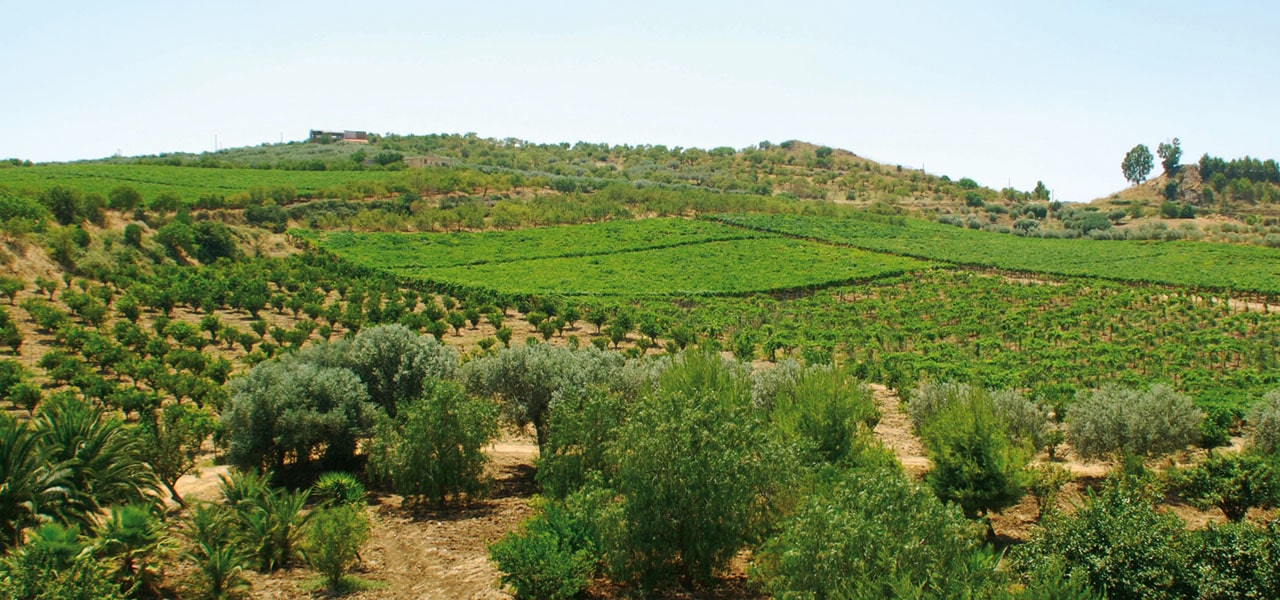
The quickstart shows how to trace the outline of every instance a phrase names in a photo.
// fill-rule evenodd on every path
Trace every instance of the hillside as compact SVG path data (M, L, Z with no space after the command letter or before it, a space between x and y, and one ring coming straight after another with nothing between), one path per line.
M229 589L262 598L318 597L327 585L351 598L522 598L550 580L561 597L758 598L818 594L856 583L872 595L1031 599L1064 588L1137 598L1127 565L1101 584L1093 579L1099 556L1161 556L1151 587L1172 598L1213 597L1228 584L1262 598L1271 571L1220 572L1225 557L1273 567L1275 499L1238 482L1270 482L1280 398L1280 249L1257 247L1280 230L1260 220L1232 244L1207 243L1209 227L1156 226L1118 207L1140 207L1152 182L1100 208L1049 203L1046 192L997 191L869 161L847 152L793 141L738 150L528 143L447 136L375 136L370 145L298 144L0 169L0 455L10 456L0 500L0 596L33 597L26 589L94 589L81 597L209 597ZM1179 174L1189 188L1199 169Z

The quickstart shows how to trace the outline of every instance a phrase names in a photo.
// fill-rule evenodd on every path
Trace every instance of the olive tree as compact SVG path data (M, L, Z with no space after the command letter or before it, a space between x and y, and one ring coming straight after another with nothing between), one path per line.
M374 326L361 331L346 350L345 365L355 372L367 387L369 399L394 416L398 399L419 397L422 393L424 381L428 379L454 379L458 372L457 352L429 335L420 335L400 324Z
M371 403L364 383L351 371L343 368L318 366L293 356L261 363L243 376L230 382L231 398L221 417L230 463L245 469L280 468L288 457L299 463L308 463L318 451L323 452L324 463L335 465L349 460L354 453L358 440L367 434L376 413L376 405Z
M567 388L579 388L594 384L609 385L619 382L624 362L620 355L589 347L575 350L543 344L503 349L495 354L470 361L462 368L462 377L468 391L475 394L498 397L503 401L510 416L520 425L533 424L540 447L546 447L548 410L555 392Z
M1255 405L1248 419L1252 427L1248 442L1251 449L1260 453L1270 455L1276 454L1280 447L1280 388L1269 392Z
M1130 150L1125 156L1122 162L1122 171L1126 180L1134 184L1139 184L1146 180L1154 165L1154 158L1149 148L1140 143Z
M1068 438L1075 451L1083 458L1105 458L1118 459L1128 456L1150 458L1175 452L1195 443L1199 437L1204 414L1193 406L1190 398L1163 384L1156 384L1145 390L1110 386L1088 392L1079 393L1067 416Z

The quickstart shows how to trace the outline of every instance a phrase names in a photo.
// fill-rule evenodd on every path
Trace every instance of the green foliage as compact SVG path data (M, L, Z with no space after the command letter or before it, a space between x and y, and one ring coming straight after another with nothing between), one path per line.
M133 187L126 185L122 185L116 187L111 190L108 196L110 208L121 212L127 212L132 211L143 203L142 195Z
M610 385L623 365L620 355L592 348L574 350L540 343L539 345L504 349L493 355L478 358L467 363L462 370L462 377L468 391L474 394L499 397L504 403L506 411L520 426L534 424L540 447L545 447L548 433L547 428L548 408L556 392L562 389L582 388L594 384Z
M261 363L243 376L231 381L231 398L221 418L228 461L242 468L279 468L289 459L298 463L308 463L317 451L323 451L323 463L329 465L340 465L350 460L360 439L366 435L377 413L375 405L370 402L365 383L351 371L343 368L319 366L303 358L292 356Z
M1138 283L1157 283L1236 291L1246 290L1280 293L1280 256L1275 249L1221 244L1096 244L1089 240L1032 238L971 230L908 218L899 223L883 223L852 215L841 218L813 215L763 214L740 213L713 217L717 221L759 231L786 234L867 250L942 262L1065 276L1082 276ZM1216 269L1206 270L1199 266L1215 263ZM1105 221L1106 215L1094 211Z
M346 572L355 562L360 548L369 538L370 522L362 506L344 504L320 509L310 518L302 551L309 565L324 576L328 588L331 592L339 589Z
M311 493L312 497L334 505L342 505L363 506L366 499L366 489L352 474L344 472L326 472L321 475L313 485Z
M460 386L451 382L440 382L435 384L420 397L403 400L395 417L382 417L366 450L369 457L368 470L372 476L388 483L398 493L411 499L427 500L442 505L448 496L473 498L483 490L481 478L488 457L482 450L497 434L497 406L485 400L468 397Z
M1175 472L1170 475L1173 483L1172 488L1196 507L1205 510L1215 506L1221 509L1229 520L1235 522L1243 520L1249 508L1269 508L1275 505L1280 497L1280 482L1275 475L1273 460L1259 455L1247 453L1218 453L1202 463L1183 471Z
M581 521L564 505L556 503L545 503L540 506L541 510L527 520L518 531L509 533L489 547L490 557L501 573L500 580L514 591L515 597L521 600L566 600L578 597L590 582L595 569L594 547Z
M258 475L251 472L233 472L228 476L220 476L220 486L225 503L230 507L234 515L232 540L239 545L243 554L259 572L269 572L292 565L299 555L301 540L311 514L302 512L309 497L309 491L289 491L282 488L273 488L269 483L271 474Z
M625 420L629 409L630 400L620 393L612 393L602 386L594 385L583 388L577 387L562 388L555 393L549 407L548 440L540 452L537 464L537 478L544 494L554 498L561 499L580 489L596 476L607 484L612 474L612 465L606 458L606 450L616 437L618 429Z
M126 597L112 579L108 565L96 559L90 549L79 540L79 530L75 527L66 527L50 523L33 530L26 544L0 560L0 596L14 600L122 600Z
M1138 184L1145 181L1153 167L1154 159L1148 147L1140 143L1130 150L1125 156L1122 162L1122 171L1126 179L1133 184Z
M233 509L225 506L200 503L192 508L183 526L183 533L187 540L187 547L182 554L182 559L195 564L196 571L190 582L198 597L214 600L227 600L240 597L249 585L242 572L247 557L236 540L235 517Z
M1160 158L1164 172L1167 176L1172 177L1176 175L1179 169L1182 152L1179 138L1173 138L1172 142L1162 142L1158 145L1157 154Z
M750 406L749 380L714 353L687 352L663 374L657 391L638 399L607 456L617 469L613 486L619 500L622 526L610 559L617 576L638 581L644 588L662 585L681 575L706 584L739 550L759 536L776 513L770 503L777 502L791 472L789 451L770 437L767 426Z
M1091 588L1114 600L1178 598L1188 591L1190 574L1180 547L1185 536L1184 523L1172 514L1155 510L1151 499L1129 485L1111 481L1097 494L1091 493L1087 501L1072 514L1049 514L1033 533L1031 541L1013 551L1015 565L1026 571L1045 561L1060 560L1068 575L1086 577Z
M108 516L96 529L97 555L113 564L111 578L120 588L124 595L131 597L153 597L159 594L159 589L163 576L163 567L169 550L164 523L147 507L129 505L121 507L112 507Z
M958 504L967 517L972 518L1016 504L1024 494L1029 478L1025 470L1031 455L1030 444L1010 442L1010 435L997 414L991 394L979 389L972 389L947 403L923 422L921 429L922 439L933 465L927 476L928 483L941 500Z
M42 403L35 415L34 426L41 436L39 441L50 451L46 458L51 465L61 465L65 472L67 488L59 510L59 521L91 526L97 514L112 505L138 504L151 505L156 502L159 483L153 470L143 461L140 440L117 419L109 416L101 409L74 398L55 396Z
M46 431L31 428L27 422L18 421L7 415L0 415L0 481L5 482L0 487L0 545L7 548L19 542L21 529L44 521L61 519L64 505L70 494L71 465L66 462L53 462L53 450L45 443Z
M774 388L769 398L756 397L756 403L764 401L768 407L769 419L773 425L786 439L802 445L808 452L812 452L815 462L841 463L853 457L858 446L857 438L861 435L869 435L879 421L880 413L868 387L854 378L846 371L824 366L804 368L798 371L792 381Z
M934 496L907 479L899 470L854 470L836 474L821 485L792 515L783 520L776 535L758 552L759 577L774 597L874 599L883 598L962 598L995 597L1004 585L1003 574L996 569L999 557L983 544L981 529L968 522L954 507L942 505Z
M1069 439L1074 449L1081 457L1118 459L1126 455L1146 458L1159 456L1180 450L1197 441L1204 414L1194 407L1188 397L1178 393L1167 385L1157 384L1145 390L1110 386L1089 392L1080 392L1067 417Z
M39 196L39 201L54 217L60 225L69 225L82 220L82 214L83 194L77 189L55 186L41 192Z
M452 379L458 375L457 352L430 336L419 335L403 325L392 324L372 327L362 330L353 340L343 361L367 386L369 398L389 414L395 415L399 399L414 398L423 393L425 380Z
M1246 598L1280 598L1280 535L1275 522L1263 526L1256 526L1245 523L1209 524L1206 528L1188 533L1186 560L1188 575L1194 582L1194 598L1210 600L1222 600Z
M211 411L186 404L171 404L162 409L152 410L141 415L138 432L142 459L149 464L161 482L169 491L172 498L181 505L185 503L175 488L177 480L194 469L203 444L216 429L216 417Z
M1248 440L1250 448L1265 455L1275 455L1280 452L1280 388L1269 392L1255 404L1249 416L1249 421L1252 427Z

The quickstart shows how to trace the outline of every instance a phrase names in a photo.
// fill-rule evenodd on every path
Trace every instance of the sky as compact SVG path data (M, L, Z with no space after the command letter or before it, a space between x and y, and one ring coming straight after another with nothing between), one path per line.
M1130 147L1180 138L1186 163L1202 155L1280 158L1280 11L1270 1L955 1L839 2L788 1L440 2L89 2L0 0L0 82L0 157L53 161L213 149L303 139L311 128L365 130L378 133L467 133L540 142L598 142L711 148L795 139L847 149L863 157L999 187L1029 189L1042 179L1060 201L1088 201L1126 187L1119 164Z

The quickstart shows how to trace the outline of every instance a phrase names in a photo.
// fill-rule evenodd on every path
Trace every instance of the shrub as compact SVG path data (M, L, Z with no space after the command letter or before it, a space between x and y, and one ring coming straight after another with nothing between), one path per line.
M366 489L352 474L344 472L326 472L321 475L313 486L311 496L334 505L344 505L363 506L365 502Z
M323 367L292 356L258 364L249 373L230 382L231 398L221 417L229 463L245 469L280 468L290 458L299 463L309 462L318 450L323 451L323 463L330 465L342 465L351 459L358 440L366 434L373 422L376 408L370 401L365 384L350 370L334 367Z
M1164 455L1187 447L1198 439L1203 413L1194 407L1188 397L1178 393L1167 385L1157 384L1144 391L1113 386L1079 394L1067 417L1069 440L1078 454L1085 458L1120 458L1127 454L1139 457L1150 457Z
M1029 445L1011 442L1009 434L996 413L991 395L980 389L970 389L967 393L951 401L930 417L922 426L922 439L933 465L927 476L928 484L943 501L957 503L967 517L972 518L1016 504L1024 494L1024 486L1030 482L1025 468L1031 454Z
M1188 533L1187 570L1194 586L1193 598L1223 600L1245 598L1280 598L1280 532L1274 522L1261 527L1245 523L1209 524L1206 528Z
M235 538L235 519L232 509L226 506L207 504L196 504L189 513L182 530L183 535L187 538L188 546L182 553L182 558L195 565L196 569L188 584L194 588L198 596L215 600L239 597L240 592L248 588L248 583L242 575L245 555Z
M557 392L551 401L548 440L545 448L539 453L537 477L544 493L554 498L563 498L583 487L595 473L607 484L612 474L612 469L605 456L605 450L616 437L618 428L625 420L630 403L620 394L610 392L599 385L585 388L566 388Z
M0 561L0 596L13 600L122 600L126 598L111 578L108 565L96 559L85 547L79 538L79 529L50 523L33 530L27 543Z
M578 597L590 582L595 570L594 545L591 541L585 525L562 504L546 503L515 532L510 532L489 547L489 555L501 573L500 579L504 585L510 586L519 600L562 600Z
M1033 533L1031 541L1013 550L1014 565L1027 572L1042 562L1060 560L1069 576L1087 578L1091 588L1114 600L1178 598L1188 590L1185 557L1180 550L1186 527L1176 515L1156 511L1151 498L1127 484L1110 481L1098 493L1091 493L1087 501L1072 514L1050 514Z
M869 388L844 371L828 367L810 367L799 371L793 383L778 388L767 402L770 407L769 420L786 438L800 441L816 460L831 463L840 463L853 455L858 434L870 432L879 420L880 414Z
M818 486L818 490L779 526L780 533L768 541L758 553L759 577L774 597L875 599L897 597L981 597L999 590L1004 582L996 566L999 558L983 545L981 530L965 519L954 506L944 506L931 494L912 483L899 471L860 471L848 471Z
M356 560L361 546L368 540L370 524L362 506L342 504L337 506L320 509L311 517L302 551L309 565L325 577L327 587L331 592L339 589L345 573Z
M759 536L775 513L770 503L779 501L793 463L787 449L770 439L764 423L751 407L748 381L741 369L722 360L718 354L700 351L684 353L678 362L663 373L658 390L637 401L607 456L618 468L614 486L621 503L622 528L612 563L617 574L651 587L670 581L676 575L706 584L745 544Z
M257 475L251 472L233 472L228 476L221 476L220 486L224 500L234 511L235 535L233 539L240 547L240 551L259 572L268 572L289 566L298 557L300 541L310 515L301 512L310 496L308 491L291 491L269 485L270 474Z
M1250 508L1267 508L1275 505L1280 489L1280 482L1276 478L1272 462L1260 455L1232 453L1212 456L1203 463L1181 472L1172 473L1173 490L1179 493L1190 503L1203 510L1217 506L1230 521L1237 522L1242 520Z
M1248 419L1253 428L1248 439L1249 447L1255 451L1269 455L1273 455L1280 451L1280 388L1269 392L1255 405Z
M395 417L382 417L368 446L368 470L371 476L386 482L398 493L412 499L425 499L441 505L450 494L456 498L462 494L473 496L482 491L481 475L488 458L482 450L497 434L497 407L488 401L468 397L459 385L450 382L437 382L422 397L402 401Z
M97 555L113 563L111 578L127 597L156 597L163 574L163 566L168 548L164 523L146 507L134 505L113 507L107 517L97 528Z

